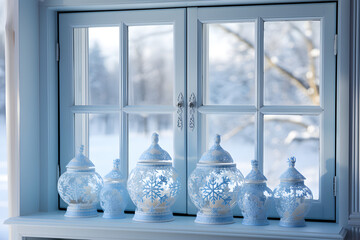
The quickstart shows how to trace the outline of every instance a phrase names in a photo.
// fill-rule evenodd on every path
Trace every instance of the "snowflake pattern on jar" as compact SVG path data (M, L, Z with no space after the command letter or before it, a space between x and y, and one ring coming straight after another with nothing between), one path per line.
M238 170L229 153L222 149L220 145L220 137L218 134L215 139L215 145L207 152L203 154L195 170L191 174L188 181L188 190L191 200L199 210L195 222L206 224L224 224L233 222L233 217L232 208L236 205L241 187L243 183L243 176L239 170Z
M181 190L181 183L180 178L176 170L172 167L171 158L158 144L158 135L153 133L153 142L149 149L142 154L135 168L131 171L127 185L129 194L131 199L136 206L134 220L138 221L153 222L172 221L173 217L171 209L175 201Z

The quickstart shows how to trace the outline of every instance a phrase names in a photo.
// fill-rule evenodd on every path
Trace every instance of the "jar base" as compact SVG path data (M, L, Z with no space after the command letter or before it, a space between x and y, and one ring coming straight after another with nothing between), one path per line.
M279 225L283 227L305 227L306 224L304 219L296 221L283 221L281 218L279 224Z
M259 220L260 219L253 220L244 218L242 222L243 225L254 226L262 226L269 225L269 221L267 219Z
M110 212L104 212L103 217L103 218L110 219L121 219L125 218L125 215L123 211L121 212L114 212L108 213Z
M97 208L93 205L85 205L73 204L69 204L69 205L65 214L65 217L83 218L88 217L94 217L98 216Z
M199 212L198 211L195 221L195 223L204 224L210 224L217 225L226 224L230 224L234 223L234 221L232 213L224 215L209 215Z
M172 212L155 213L145 213L137 210L136 212L135 210L135 214L133 218L134 221L145 222L164 222L173 221L174 219Z

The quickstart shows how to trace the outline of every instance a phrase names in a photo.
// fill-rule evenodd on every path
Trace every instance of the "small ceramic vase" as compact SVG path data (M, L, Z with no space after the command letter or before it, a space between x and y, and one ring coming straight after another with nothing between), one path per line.
M301 227L305 226L305 222L304 218L309 211L312 203L313 196L311 191L304 183L305 177L294 167L296 160L294 156L288 159L289 166L287 170L280 176L280 183L274 190L274 197L277 211L281 218L280 221L280 226L289 227Z
M177 172L172 166L172 160L169 154L158 145L159 137L157 133L152 134L152 144L140 157L136 167L131 172L128 181L127 188L131 199L136 206L136 210L133 220L145 222L161 222L170 221L174 220L171 208L180 192L181 186L180 178Z
M94 164L83 154L84 146L81 146L78 154L66 166L67 169L65 173L61 175L58 181L58 191L60 196L68 205L65 215L67 217L93 217L98 215L97 210L97 206L99 202L99 195L100 191L103 186L103 181L100 175L96 173Z
M242 224L247 225L268 225L269 223L267 219L267 212L271 203L273 199L273 193L270 188L269 189L266 185L267 178L258 170L258 160L252 160L251 162L252 168L251 172L245 177L245 183L242 188L241 193L239 199L239 206L241 210L244 217Z
M104 211L103 218L117 219L125 217L124 210L127 204L126 180L120 171L120 159L115 159L113 162L113 167L112 171L107 174L104 178L104 186L100 193L100 204Z
M238 194L243 183L243 176L237 168L230 154L220 146L220 135L216 135L215 144L206 152L202 156L197 165L196 169L192 172L188 181L188 188L190 197L192 201L199 210L196 217L195 222L205 224L226 224L233 223L233 217L232 208L236 205L238 198Z

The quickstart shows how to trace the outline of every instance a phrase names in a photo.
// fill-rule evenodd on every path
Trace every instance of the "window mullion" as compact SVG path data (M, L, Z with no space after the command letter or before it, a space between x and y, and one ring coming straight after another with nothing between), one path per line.
M264 62L264 22L262 18L258 17L256 20L256 30L255 34L256 44L255 52L256 60L256 104L257 111L256 118L256 146L255 151L256 151L255 155L259 163L259 169L263 172L263 152L264 148L263 146L264 140L263 132L264 134L263 127L263 113L260 112L260 110L263 106L264 100L263 98L264 94L264 80L263 76Z

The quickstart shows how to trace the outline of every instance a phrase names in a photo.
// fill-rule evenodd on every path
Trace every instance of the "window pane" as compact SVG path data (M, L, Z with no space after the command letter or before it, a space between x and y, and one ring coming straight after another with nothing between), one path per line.
M287 159L292 156L295 156L297 160L296 167L306 178L305 184L312 190L315 199L319 199L319 169L320 151L319 130L320 116L295 116L283 115L279 116L275 115L265 115L264 120L265 121L264 128L264 173L268 180L268 184L271 189L273 189L280 183L279 176L288 168Z
M119 124L119 114L75 114L75 138L76 150L81 144L85 146L86 154L95 165L97 171L102 177L112 169L112 163L114 159L119 158L119 138L120 140L119 131L120 133Z
M234 161L237 165L237 168L245 175L250 172L251 168L251 160L255 158L255 119L254 115L228 115L210 114L206 114L206 144L207 148L206 150L214 144L214 138L216 134L221 134L221 144L223 148L231 154Z
M129 34L129 105L172 105L173 101L174 71L174 50L173 27L172 25L158 25L154 26L132 26L128 28Z
M74 28L74 57L75 91L75 104L80 105L102 105L106 104L117 105L119 101L119 27L94 27L92 28Z
M265 22L264 31L264 47L265 55L264 60L265 104L294 105L319 105L320 99L319 92L320 84L320 48L320 21L285 21L281 22Z
M239 23L206 24L204 29L208 29L208 44L204 44L205 48L204 51L207 55L205 60L207 63L207 69L205 69L204 96L203 100L205 104L235 105L254 104L255 96L255 53L254 49L255 39L255 24L252 22L243 22Z
M173 141L174 137L173 128L173 118L172 114L128 114L129 134L129 162L128 169L129 173L135 166L141 155L151 144L151 136L153 132L157 132L159 135L159 145L170 154L171 157L174 158L174 145Z

